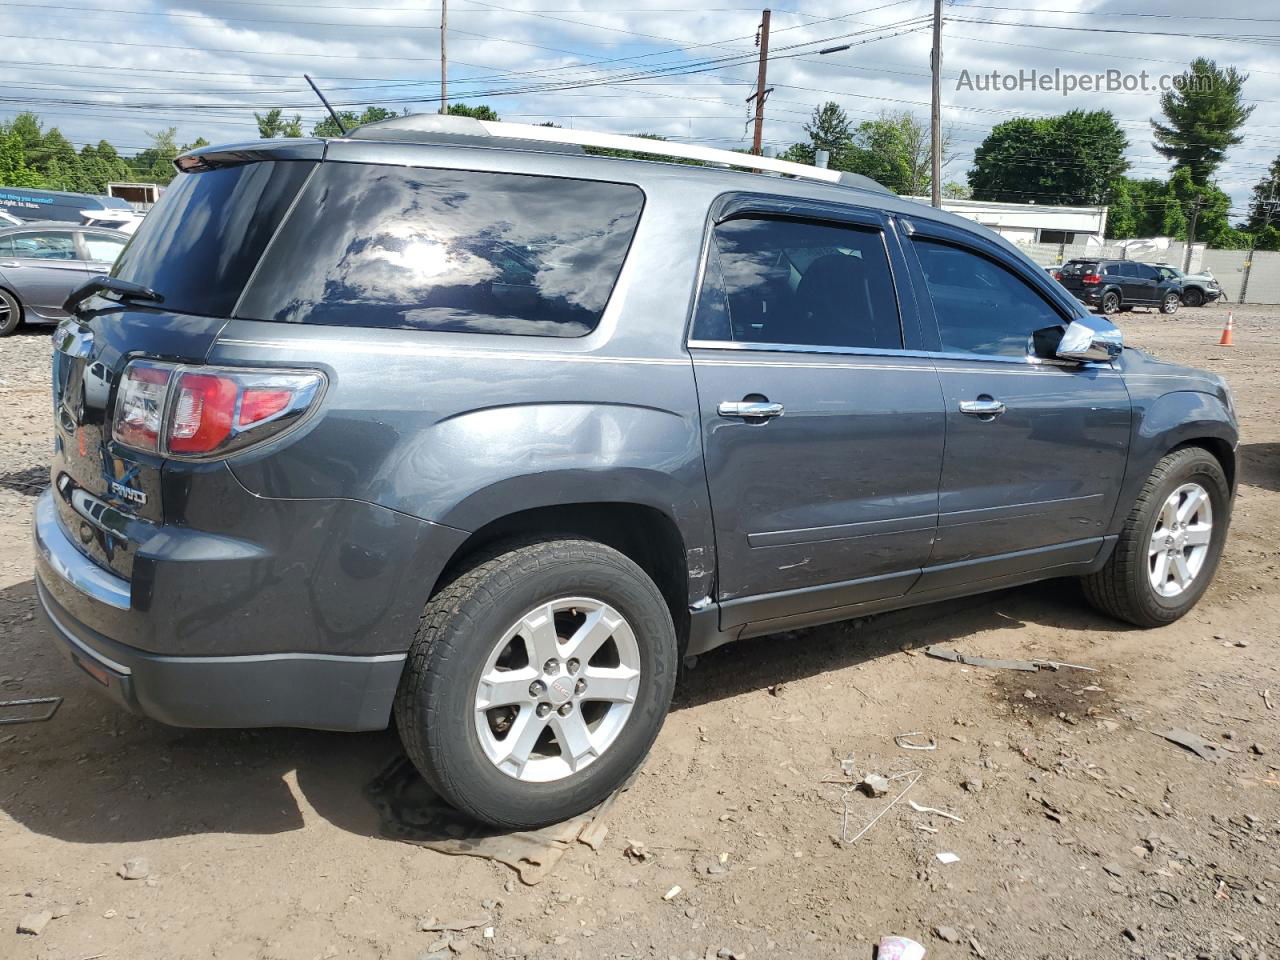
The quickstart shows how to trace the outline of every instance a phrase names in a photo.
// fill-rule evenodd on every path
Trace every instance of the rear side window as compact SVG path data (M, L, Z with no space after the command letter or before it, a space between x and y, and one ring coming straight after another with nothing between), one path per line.
M120 255L112 274L155 290L162 296L164 309L193 314L229 317L252 271L314 163L309 160L249 163L176 176Z
M1088 274L1096 274L1098 267L1098 263L1093 261L1081 261L1078 260L1065 263L1059 272L1064 276L1082 276Z
M268 252L240 308L240 316L272 321L367 327L565 337L583 336L595 328L610 296L636 228L644 194L633 185L521 175L330 162L322 164Z
M794 220L747 217L716 225L693 329L693 339L805 346L901 349L903 344L896 294L882 232L874 229Z

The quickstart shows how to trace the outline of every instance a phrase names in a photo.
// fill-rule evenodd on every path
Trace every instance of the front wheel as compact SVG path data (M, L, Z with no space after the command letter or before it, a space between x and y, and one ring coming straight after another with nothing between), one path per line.
M566 819L591 809L624 784L641 763L661 728L671 700L677 665L677 642L670 612L659 589L640 567L618 551L593 541L556 538L485 554L427 602L394 706L398 728L410 759L442 798L476 818L505 829L532 829Z
M1198 307L1203 306L1205 299L1203 292L1195 288L1189 288L1182 293L1182 303L1188 307Z
M1142 627L1162 626L1181 618L1196 604L1211 582L1223 549L1231 514L1230 487L1219 461L1205 449L1187 446L1164 457L1151 473L1128 516L1113 553L1101 571L1083 578L1084 592L1091 604L1103 612Z
M1181 296L1177 293L1168 293L1163 299L1161 303L1161 312L1167 315L1175 314L1181 305Z

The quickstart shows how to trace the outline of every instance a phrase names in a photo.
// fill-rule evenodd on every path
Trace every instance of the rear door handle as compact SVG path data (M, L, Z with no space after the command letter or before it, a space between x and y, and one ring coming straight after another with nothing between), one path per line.
M993 418L1002 414L1007 410L1006 405L1002 402L985 395L975 400L967 401L960 401L959 408L961 412L968 415Z
M717 409L720 416L725 417L755 419L767 419L782 416L784 412L784 407L782 403L763 401L725 401L720 403Z

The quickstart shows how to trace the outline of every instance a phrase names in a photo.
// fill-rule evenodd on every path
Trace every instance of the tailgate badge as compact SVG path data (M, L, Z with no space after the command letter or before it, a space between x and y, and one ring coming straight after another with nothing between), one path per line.
M147 500L147 494L140 490L128 486L116 480L112 480L109 484L110 492L115 496L126 501L140 506L146 504Z

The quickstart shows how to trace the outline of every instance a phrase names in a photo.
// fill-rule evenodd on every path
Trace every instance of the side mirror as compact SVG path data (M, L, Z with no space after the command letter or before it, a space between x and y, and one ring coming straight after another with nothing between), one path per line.
M1096 328L1089 323L1077 319L1068 324L1056 349L1056 358L1084 362L1108 362L1119 356L1123 348L1123 340L1121 331L1103 320Z

